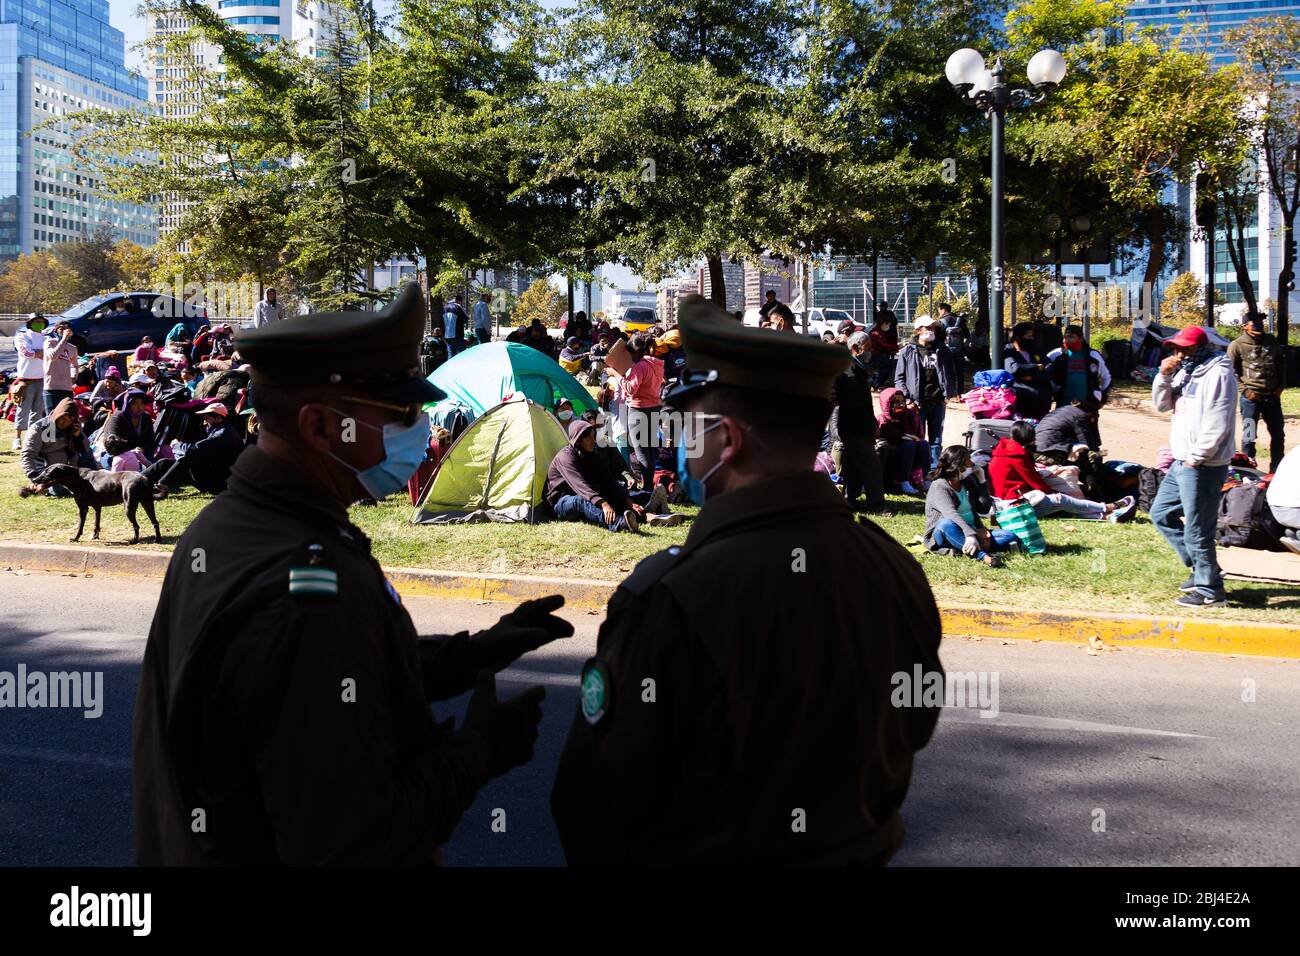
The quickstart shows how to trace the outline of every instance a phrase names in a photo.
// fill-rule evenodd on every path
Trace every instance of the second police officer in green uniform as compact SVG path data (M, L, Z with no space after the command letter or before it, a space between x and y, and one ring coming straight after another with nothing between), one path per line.
M702 506L684 544L643 560L611 599L595 656L583 667L580 701L552 792L552 810L570 864L884 863L899 848L904 832L899 812L908 788L914 754L928 743L939 709L893 706L894 674L940 674L940 620L930 587L917 561L878 527L856 522L844 498L812 465L828 417L832 382L849 364L844 347L740 326L697 295L684 300L679 313L689 375L668 401L686 414L685 440L679 443L678 479Z

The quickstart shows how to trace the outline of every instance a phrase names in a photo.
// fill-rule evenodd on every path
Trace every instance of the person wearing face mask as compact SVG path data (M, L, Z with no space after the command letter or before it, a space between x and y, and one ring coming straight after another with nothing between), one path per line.
M402 487L424 458L430 432L424 406L445 396L419 373L419 345L426 317L421 289L412 282L381 313L345 312L298 316L239 333L238 349L251 366L260 436L231 469L227 489L198 514L175 547L146 644L133 725L136 857L141 865L431 864L483 784L530 759L540 722L543 687L533 687L508 700L497 699L494 674L528 651L573 631L554 611L564 603L560 595L526 602L485 632L421 638L363 534L348 518L348 506L366 497L383 498ZM429 705L473 690L462 725L437 721ZM192 827L194 808L203 808L207 827Z
M1003 352L1003 365L1005 370L1012 375L1015 398L1015 413L1018 417L1039 420L1047 414L1051 407L1053 392L1052 374L1047 365L1036 351L1036 330L1031 322L1018 323L1013 329L1011 337L1012 341Z
M946 402L958 395L958 383L953 357L946 345L938 338L936 323L930 316L922 315L914 319L914 339L900 351L895 370L894 386L920 408L929 445L931 467L936 466L942 446L944 422L946 417Z
M933 595L918 563L877 525L856 521L846 501L813 465L830 409L832 384L850 362L844 347L743 326L701 296L689 295L678 306L689 372L667 397L685 434L678 434L678 482L701 508L684 543L643 560L612 596L595 655L582 667L579 704L556 776L550 804L567 859L572 865L884 864L896 851L905 833L900 815L915 752L925 746L936 724L938 708L892 706L890 675L915 668L942 673L937 654L941 630ZM791 827L792 807L806 811L807 830ZM658 685L658 701L646 702L647 677Z
M993 568L1001 566L1002 559L999 553L1018 548L1018 540L1012 532L986 527L972 506L969 490L965 483L976 473L968 450L962 445L952 445L942 451L939 463L929 476L931 482L926 497L924 543L929 550L941 553L962 554L981 561Z
M1072 325L1065 329L1062 347L1051 351L1047 357L1048 370L1052 383L1057 409L1068 407L1073 403L1090 402L1100 405L1104 404L1112 383L1112 377L1102 355L1087 344L1081 327Z
M43 390L45 375L44 351L46 346L46 331L48 322L42 313L32 313L23 327L14 335L13 344L18 357L15 379L10 395L16 406L15 420L16 436L13 442L13 449L18 450L22 447L24 433L35 421L44 417L47 411Z
M1170 428L1170 446L1174 459L1161 483L1150 510L1150 519L1191 572L1179 589L1183 594L1174 602L1187 610L1226 605L1227 597L1216 553L1216 526L1222 489L1235 448L1235 417L1238 383L1230 358L1211 343L1205 329L1190 325L1163 343L1173 352L1162 363L1152 383L1152 403L1157 412L1173 412Z

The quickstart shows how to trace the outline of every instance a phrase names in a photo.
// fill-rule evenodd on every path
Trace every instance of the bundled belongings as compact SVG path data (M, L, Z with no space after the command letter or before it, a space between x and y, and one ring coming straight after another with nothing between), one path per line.
M1014 417L1015 394L1013 390L1013 379L1009 372L1001 370L984 370L974 374L974 388L961 396L962 400L967 406L974 419L1008 419Z
M1229 482L1221 497L1216 529L1216 540L1219 546L1246 548L1265 551L1286 551L1280 540L1285 530L1274 518L1266 498L1268 479L1257 481Z

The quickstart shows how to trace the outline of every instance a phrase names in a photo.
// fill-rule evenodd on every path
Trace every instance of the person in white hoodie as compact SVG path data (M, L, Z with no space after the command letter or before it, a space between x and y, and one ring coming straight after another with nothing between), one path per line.
M1192 325L1164 342L1174 352L1162 363L1152 385L1152 401L1156 411L1173 411L1170 444L1174 460L1151 506L1151 520L1192 573L1182 586L1176 603L1185 608L1217 607L1228 603L1215 549L1215 531L1221 491L1235 448L1235 414L1238 383L1230 359L1211 343L1205 329Z
M48 322L42 313L32 313L23 327L17 331L13 339L13 345L18 356L14 386L19 396L14 399L17 406L14 422L16 431L12 449L20 450L25 431L36 421L44 418L47 411L44 392L46 331Z

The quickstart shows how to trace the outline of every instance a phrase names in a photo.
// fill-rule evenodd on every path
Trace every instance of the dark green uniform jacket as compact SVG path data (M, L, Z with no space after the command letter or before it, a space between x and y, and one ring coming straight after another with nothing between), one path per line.
M437 852L488 775L487 750L482 738L471 732L452 733L436 724L427 702L457 695L471 687L475 671L465 635L422 641L370 551L368 539L348 521L345 508L302 480L294 468L251 446L231 470L228 489L202 511L176 545L148 638L133 724L136 858L140 864L434 863Z
M876 526L855 524L844 499L823 475L807 471L745 487L708 501L692 526L685 545L644 559L613 596L598 641L598 660L584 668L583 698L561 761L552 796L552 810L570 864L884 863L902 842L901 806L909 783L913 754L929 741L939 710L891 707L891 678L896 672L939 671L940 620L931 590L917 561ZM592 670L610 680L603 696Z

